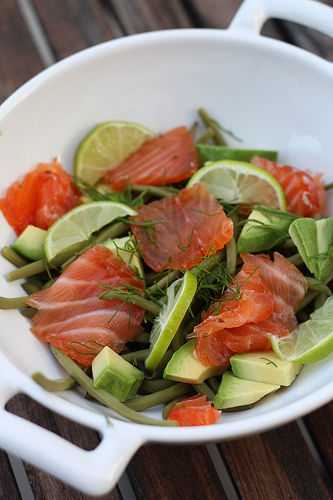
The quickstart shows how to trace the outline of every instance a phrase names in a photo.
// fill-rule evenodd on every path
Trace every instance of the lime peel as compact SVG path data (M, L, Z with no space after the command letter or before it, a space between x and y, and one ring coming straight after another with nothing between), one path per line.
M50 227L47 234L44 247L47 260L50 262L61 253L65 252L69 249L88 241L92 234L120 217L132 216L136 215L136 211L126 205L117 202L103 201L98 201L81 205L68 212Z
M123 121L109 121L98 125L87 134L81 142L75 154L74 165L74 174L76 178L89 184L94 185L102 178L106 171L116 166L137 150L146 140L154 136L153 132L140 124Z
M167 288L167 301L160 314L155 320L151 336L151 343L150 352L145 362L145 366L149 371L153 371L157 368L175 335L187 311L190 306L197 289L197 278L192 272L187 271L181 279L174 282Z
M312 313L309 320L299 325L296 330L286 337L281 338L274 336L271 337L273 351L282 359L302 364L310 364L322 360L333 352L333 297L329 297L321 308Z
M281 186L275 178L265 170L250 163L230 160L213 162L206 162L204 167L194 174L188 183L188 188L197 183L202 182L212 194L226 203L259 204L273 208L277 208L282 210L286 210L286 198Z

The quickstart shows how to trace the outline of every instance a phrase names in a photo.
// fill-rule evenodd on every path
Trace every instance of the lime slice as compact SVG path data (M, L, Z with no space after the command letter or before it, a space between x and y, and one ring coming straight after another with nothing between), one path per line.
M107 201L99 201L78 206L66 214L51 226L47 234L45 242L45 253L46 257L49 262L61 253L65 253L70 249L77 248L85 242L87 242L92 234L113 221L117 218L136 215L136 211L124 204Z
M170 285L167 290L167 302L160 314L155 320L151 336L151 341L150 352L145 362L146 368L152 372L157 368L161 361L177 331L189 307L196 292L197 286L197 278L188 270L183 277Z
M116 122L110 121L96 126L81 142L76 152L74 162L74 174L78 179L87 183L93 185L103 176L106 171L116 166L134 152L148 139L154 136L152 131L139 124L128 122Z
M142 264L134 242L131 236L124 236L126 237L110 239L104 242L103 245L110 249L114 254L118 256L130 267L135 271L140 278L144 279L144 274Z
M330 297L321 308L317 309L311 316L311 319L299 325L295 331L287 337L281 338L274 336L271 339L273 351L281 358L290 361L302 364L314 363L323 359L333 352L333 297Z
M280 185L275 178L263 169L249 163L229 160L223 161L207 162L204 167L200 169L192 177L188 183L188 187L200 182L206 185L207 189L217 198L227 203L238 204L259 204L273 208L277 208L282 210L286 210L286 201L284 193Z

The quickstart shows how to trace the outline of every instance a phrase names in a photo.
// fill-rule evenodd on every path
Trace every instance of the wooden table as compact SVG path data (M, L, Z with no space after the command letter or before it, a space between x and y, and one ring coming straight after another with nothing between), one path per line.
M333 403L300 420L279 429L236 441L204 446L177 447L152 445L143 447L133 459L115 490L104 498L110 500L155 499L168 500L207 499L282 500L286 499L321 500L333 498ZM45 67L77 51L100 42L135 33L160 29L196 27L227 27L241 0L0 0L0 100L4 99L20 85ZM45 500L83 500L89 497L74 491L48 475L0 451L0 498L6 500ZM99 442L95 433L50 412L23 396L18 396L10 402L10 410L47 428L86 449L93 449ZM265 34L301 46L333 61L333 40L292 23L268 22L264 30ZM325 1L333 6L333 0Z

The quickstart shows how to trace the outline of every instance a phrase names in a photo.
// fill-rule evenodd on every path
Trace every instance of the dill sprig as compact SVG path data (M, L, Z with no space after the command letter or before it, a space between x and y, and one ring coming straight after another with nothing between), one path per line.
M91 201L108 201L117 202L125 204L134 208L140 206L144 204L145 191L141 192L138 196L134 194L133 190L131 186L126 187L123 191L119 192L113 192L106 187L102 186L96 187L92 186L77 178L75 178L75 183L78 188L83 195L87 197Z
M200 303L201 307L204 309L208 308L212 303L220 299L223 294L230 284L232 277L228 272L224 261L218 260L213 267L207 266L207 262L211 262L211 257L209 257L193 269L197 277L197 287L196 298Z

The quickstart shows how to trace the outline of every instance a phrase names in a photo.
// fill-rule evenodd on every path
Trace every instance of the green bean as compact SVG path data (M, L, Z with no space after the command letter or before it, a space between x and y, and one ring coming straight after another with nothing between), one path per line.
M331 296L332 292L330 288L325 284L316 279L310 277L306 277L306 279L308 286L310 290L314 290L326 296Z
M8 273L7 277L7 281L11 282L16 280L21 279L27 278L41 273L45 271L46 269L46 263L43 259L36 261L23 266L18 269L15 270Z
M173 351L177 351L184 343L185 341L185 337L182 330L181 326L180 326L177 331L175 335L172 340L171 345Z
M174 399L165 405L162 412L163 419L168 419L168 416L173 407L180 401L182 401L183 398L179 397Z
M295 245L292 239L290 238L289 238L283 243L282 248L282 249L287 250L295 248Z
M286 259L290 260L288 261L294 264L295 266L299 266L303 264L303 260L301 256L297 253L297 254L291 256Z
M49 279L43 286L42 288L44 289L48 288L54 284L56 280L54 279Z
M100 230L92 239L92 241L91 246L102 243L108 239L112 238L116 238L121 236L125 234L129 227L127 223L122 222L118 222L110 225Z
M60 364L71 377L96 400L128 420L145 425L154 425L159 426L178 425L174 422L169 422L148 417L144 415L141 415L116 399L110 394L104 390L95 388L90 377L73 361L56 348L52 347L51 350Z
M123 222L119 222L117 223L113 223L100 230L96 235L91 236L91 238L85 242L83 242L81 248L77 251L75 251L73 255L69 255L67 259L62 264L62 270L64 270L81 255L90 248L95 245L100 244L109 239L118 237L124 234L128 229L128 224Z
M173 353L172 349L168 349L164 355L154 375L156 376L157 375L161 374L164 370L165 367L170 360L173 354Z
M325 190L329 190L333 189L333 183L328 183L330 184L326 184L324 187Z
M137 192L141 192L162 198L167 197L173 196L179 192L180 191L176 188L170 187L164 187L145 185L139 185L133 184L135 185L131 185L132 190Z
M21 314L25 317L29 319L32 319L37 312L37 310L33 308L29 307L24 307L19 310L20 314Z
M220 254L222 253L219 253L208 257L200 264L191 269L191 272L197 276L201 274L203 272L208 272L212 270L221 260L222 255Z
M32 374L32 379L47 391L50 392L60 392L72 389L76 384L75 380L71 377L62 378L54 380L50 379L40 372L36 372Z
M237 247L236 242L234 236L229 242L226 247L226 269L230 276L232 276L235 274L237 263Z
M117 299L123 301L127 303L136 305L149 312L156 316L161 312L161 308L158 304L139 295L137 295L131 292L121 291L111 291L113 290L102 293L100 298L106 300L112 300Z
M213 129L210 127L208 127L204 133L197 139L196 143L199 144L207 144L209 140L214 138L215 137L215 133Z
M325 302L327 298L327 294L325 293L320 293L315 299L314 305L314 309L317 309L321 307Z
M139 396L133 399L126 402L126 405L133 410L139 411L143 411L149 408L168 402L176 397L183 395L191 391L191 386L187 384L177 383L170 387L145 396Z
M297 312L301 311L303 309L307 306L318 296L319 292L314 290L309 290L306 294L304 298L297 308Z
M37 280L31 280L27 281L21 285L24 291L29 295L30 295L33 293L37 292L43 288L43 284L41 281Z
M143 361L146 359L149 353L149 349L143 349L141 350L122 354L122 357L126 360L132 363L134 362Z
M180 277L181 275L180 271L169 271L165 276L160 279L154 284L146 289L146 293L149 295L153 294L163 289L168 287L171 283Z
M150 394L150 393L154 393L172 386L173 385L175 385L175 382L170 380L160 379L156 379L154 380L144 380L140 388L140 391Z
M195 120L191 126L190 125L189 131L193 138L194 141L195 139L196 134L198 127L198 122L196 121Z
M199 384L193 384L193 389L194 387L195 391L199 393L199 394L206 395L209 400L211 401L215 398L215 394L209 386L203 382Z
M28 297L29 296L22 296L20 297L16 297L10 298L0 297L0 310L4 310L17 309L23 308L26 304Z
M203 122L206 126L207 128L211 128L214 132L214 142L218 145L226 145L226 141L225 141L221 132L218 124L215 119L213 119L205 109L199 107L198 112L198 113Z
M28 262L26 259L21 256L12 248L8 246L4 246L1 251L1 255L8 261L17 267L21 267L27 264Z
M162 271L162 272L155 273L157 272L149 272L145 273L145 279L146 285L151 285L153 284L160 279L168 274L168 271Z
M212 390L216 393L218 391L220 384L220 382L217 377L210 377L207 381L208 384Z
M178 330L172 341L171 345L173 350L176 351L185 343L187 335L192 332L194 327L197 323L190 313L187 313Z

